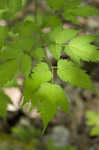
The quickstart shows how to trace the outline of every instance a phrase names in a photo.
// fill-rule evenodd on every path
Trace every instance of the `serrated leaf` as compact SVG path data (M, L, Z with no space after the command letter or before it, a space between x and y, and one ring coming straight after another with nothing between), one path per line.
M19 65L19 72L20 72L27 78L29 75L31 71L32 67L32 61L31 57L26 54L21 54L23 55L20 55L18 63Z
M2 64L0 64L0 84L1 86L5 84L9 81L13 79L18 72L17 71L18 67L17 69L17 64L16 60L11 60L9 61L8 61Z
M80 69L77 65L69 61L65 60L59 60L58 63L58 68L57 73L60 78L64 81L71 83L71 84L79 87L82 88L94 90L94 87L91 81L89 76L87 75L85 71Z
M40 101L39 105L38 103L38 108L41 114L42 119L44 124L44 128L46 128L46 127L51 120L55 115L57 111L58 106L59 107L65 112L69 112L69 103L65 94L61 87L58 85L53 84L49 83L43 83L40 87L40 88L37 93L37 96Z
M70 40L74 37L76 36L79 31L72 29L63 29L59 27L56 28L56 29L51 32L50 32L49 36L50 40L54 42L63 46L65 46L61 44L65 44L68 40Z
M34 67L33 71L32 78L39 81L41 83L46 82L51 80L53 76L50 70L49 69L47 64L42 62L38 64L37 63L36 67Z
M45 56L45 50L42 48L38 47L38 48L32 50L31 54L35 60L39 61L37 62L44 60Z
M58 0L53 0L55 1L51 0L47 0L48 5L54 10L58 10L63 8L65 3L65 0L60 0L62 1Z
M8 103L12 103L11 102L10 98L6 95L4 93L1 89L0 92L0 115L5 119L6 118L6 114L7 108Z
M67 47L66 45L66 48L64 50L66 54L72 58L72 59L77 61L78 60L91 61L95 61L93 62L99 61L99 51L98 51L96 46L90 44L93 40L94 42L94 36L88 35L83 35L79 36L75 38L72 40L71 41Z
M47 82L51 80L53 76L49 69L47 64L45 63L40 63L35 67L34 67L32 75L30 76L33 76L29 78L24 81L24 105L27 101L31 100L33 101L34 104L34 102L33 99L34 100L33 96L34 98L34 94L39 88L42 83Z

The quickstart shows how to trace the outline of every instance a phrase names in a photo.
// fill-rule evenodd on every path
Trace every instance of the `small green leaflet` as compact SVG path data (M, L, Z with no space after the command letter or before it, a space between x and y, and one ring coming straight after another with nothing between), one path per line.
M41 83L46 82L51 80L53 76L51 72L48 67L47 63L44 63L42 62L38 64L37 63L36 67L34 67L32 75L32 78L39 81L40 83L41 85Z
M32 67L32 61L31 57L26 54L22 53L24 54L20 55L18 63L19 67L19 71L26 77L28 77L31 71Z
M34 68L33 71L34 72L30 75L32 76L30 77L24 81L24 103L25 103L30 100L33 100L34 93L37 91L42 83L50 81L53 77L53 76L50 70L49 69L47 64L42 62L42 63L37 64Z
M37 94L37 96L40 101L40 103L38 105L38 109L41 114L42 119L44 124L44 129L46 128L49 122L55 115L57 111L57 108L60 107L64 112L68 112L68 114L70 110L69 109L69 103L65 94L65 93L59 85L57 85L49 83L43 83L40 87L36 94Z
M96 112L88 110L86 113L86 114L88 121L87 119L86 124L89 126L93 126L93 127L90 132L90 135L93 136L98 136L99 134L99 112Z
M78 87L87 89L91 90L95 90L93 85L91 81L89 76L88 76L84 70L82 70L75 64L70 61L66 60L59 60L58 63L58 68L57 73L60 78L64 81L70 82L72 85L78 86Z
M99 125L94 127L93 127L91 131L90 130L90 135L93 136L99 136Z
M45 52L44 48L39 47L37 48L32 50L31 54L35 60L39 62L43 60L44 60L45 56Z
M64 44L69 40L70 40L76 36L79 31L80 30L68 29L62 29L61 27L57 27L57 28L53 30L49 33L49 37L52 42L53 40L53 43L59 44L63 46L62 44Z
M88 119L86 122L87 125L90 126L98 125L99 123L99 113L97 112L92 111L88 110L86 113L86 116Z
M49 6L54 10L58 10L63 8L66 0L46 0Z
M72 40L71 41L68 46L66 46L64 50L66 54L72 58L72 59L77 61L78 60L91 61L95 61L93 62L99 61L99 51L98 51L96 46L90 44L91 42L95 40L94 36L88 35L82 35L80 36L79 36L75 38Z
M10 99L7 95L4 94L3 90L0 89L0 114L5 120L6 116L6 111L8 103L12 103Z
M17 75L18 72L17 71L18 67L17 69L17 61L15 60L12 60L8 61L2 64L0 64L0 85L2 86L8 82L9 81L13 79L14 79L15 75Z

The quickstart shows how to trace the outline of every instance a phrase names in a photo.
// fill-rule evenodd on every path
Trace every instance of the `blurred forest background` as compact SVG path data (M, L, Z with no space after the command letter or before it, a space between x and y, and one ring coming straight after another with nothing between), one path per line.
M0 150L99 150L99 135L92 136L90 135L91 127L87 126L86 122L88 118L86 112L89 110L99 112L99 63L84 63L84 67L90 75L96 88L97 92L93 92L74 87L69 84L65 84L56 78L57 82L61 84L71 100L71 106L72 114L68 115L60 111L57 114L53 120L49 124L44 134L42 136L42 131L43 125L39 114L35 108L32 112L29 111L28 106L22 110L19 109L18 104L21 98L21 92L18 88L12 87L14 88L8 88L4 89L5 91L11 98L14 103L14 106L10 105L9 104L8 109L7 119L3 120L0 116ZM86 18L82 18L78 17L79 23L80 21L81 26L75 25L67 21L63 22L64 27L80 29L81 27L82 31L81 34L96 34L97 38L94 44L99 46L99 15L94 16ZM33 16L35 12L34 0L28 0L26 7L24 12L20 12L18 18L21 22L25 15ZM89 3L90 5L94 6L99 9L99 0L85 0L84 2L85 4ZM40 11L46 13L46 6L44 0L38 0L40 9ZM21 77L17 80L21 85L23 80ZM1 20L0 25L6 22L2 21ZM54 59L52 58L53 63L56 63ZM99 127L99 120L98 125Z

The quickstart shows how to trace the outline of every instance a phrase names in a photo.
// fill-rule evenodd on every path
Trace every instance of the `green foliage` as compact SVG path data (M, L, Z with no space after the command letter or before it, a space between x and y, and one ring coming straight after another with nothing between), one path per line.
M63 11L62 15L66 20L71 21L76 24L80 24L79 23L77 19L78 16L82 17L86 17L94 15L99 14L99 10L98 10L95 8L91 6L87 5L82 5L83 0L60 0L62 1L58 0L53 0L55 1L51 0L47 0L47 2L50 8L54 10L54 11L58 10L62 10Z
M95 40L94 36L88 35L82 35L80 36L79 36L70 41L70 44L64 48L66 49L64 50L66 54L72 58L73 60L77 61L81 60L88 61L95 61L93 62L99 61L99 51L98 51L96 46L89 44Z
M57 111L58 106L59 107L65 112L69 112L69 104L66 96L64 92L60 86L58 85L53 84L49 83L46 83L42 84L40 88L36 94L37 94L37 98L41 101L40 102L38 106L40 108L38 108L40 112L44 123L44 124L45 129L49 121L53 118ZM50 111L51 109L52 113Z
M8 82L8 81L13 79L17 73L17 64L16 60L12 60L8 61L2 64L0 64L0 86L2 86Z
M90 135L93 136L99 136L99 113L98 112L88 111L87 110L86 115L88 120L86 122L87 125L92 127L91 132L90 130Z
M78 86L82 88L91 89L93 90L94 88L89 76L88 76L84 70L82 70L75 64L70 61L64 60L59 60L58 63L58 72L57 72L60 78L64 81L70 82L72 84Z
M98 47L93 45L96 36L90 35L83 35L79 36L80 30L74 29L63 29L64 20L68 20L74 23L78 24L77 16L86 17L97 14L99 13L97 9L91 6L87 5L82 5L83 0L46 0L46 10L42 11L41 6L42 5L38 5L38 1L35 0L37 9L33 10L35 11L31 17L25 14L24 18L20 21L19 16L19 11L24 12L25 5L28 0L0 0L0 20L4 19L6 23L5 27L0 25L0 88L13 85L18 86L17 84L16 77L21 74L24 78L24 82L21 88L23 92L24 100L22 106L31 101L31 109L36 106L41 115L44 125L44 129L55 115L59 107L65 112L69 112L69 101L64 91L60 86L61 85L54 84L54 67L56 68L57 74L61 80L71 83L71 84L82 88L94 90L94 87L91 82L90 78L85 71L81 69L79 64L83 61L92 61L96 62L99 61L99 56ZM5 99L6 96L1 91L0 96L0 107L1 115L5 117L6 111L6 107L9 101ZM53 66L52 62L47 52L48 50L57 61L57 65ZM72 61L60 59L64 52L70 59ZM4 100L4 108L2 104Z
M6 95L4 94L3 90L0 89L0 115L4 118L6 118L6 114L7 104L10 103L11 103L11 102L10 98Z

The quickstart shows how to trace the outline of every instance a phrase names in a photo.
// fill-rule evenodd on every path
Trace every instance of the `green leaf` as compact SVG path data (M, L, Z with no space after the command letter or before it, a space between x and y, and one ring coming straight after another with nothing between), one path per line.
M31 57L26 54L22 54L21 56L20 54L18 65L19 63L19 71L26 77L28 77L31 71L32 67L32 61Z
M87 110L86 115L88 119L86 122L87 125L89 126L98 125L99 123L99 113L97 112L92 111L88 111Z
M43 19L43 26L46 27L50 27L54 28L61 25L61 21L59 17L55 15L46 14L45 13L43 17L42 15Z
M8 27L6 26L0 26L0 49L4 44L4 43L8 36Z
M66 81L72 84L73 85L75 85L81 88L89 89L90 90L94 90L94 87L91 81L89 76L87 75L85 71L80 69L77 65L67 60L59 60L58 63L58 69L57 73L62 80L65 81Z
M63 46L65 46L61 44L65 44L68 40L70 40L74 37L76 36L79 31L72 29L63 29L59 27L55 28L57 29L51 31L49 34L49 36L50 40L54 42Z
M30 75L33 76L29 78L24 81L24 104L30 100L32 100L32 103L35 103L34 96L34 94L39 88L42 83L47 82L51 80L53 76L49 69L47 64L45 63L39 63L35 68L34 66L33 73Z
M90 133L91 136L99 136L99 125L97 126L92 128L91 132Z
M72 14L75 16L77 16L86 17L94 15L99 14L99 10L91 6L87 5L85 6L81 6L77 8L72 10Z
M16 24L15 25L13 28L13 32L16 33L18 33L20 38L28 38L29 36L29 38L32 37L33 37L33 30L35 33L34 24L32 21L22 21L24 22L20 22Z
M65 50L64 50L66 54L72 58L72 59L78 61L78 60L91 61L95 61L93 62L99 61L99 51L98 51L96 46L90 44L93 40L94 42L94 36L88 35L83 35L79 36L75 38L72 40L71 41L68 46L66 46Z
M32 36L31 38L20 38L16 40L13 40L11 43L11 47L17 49L25 51L31 51L34 44L34 40Z
M38 47L38 48L32 50L31 54L35 60L39 61L37 62L44 60L45 56L45 50L42 48Z
M11 60L9 61L8 61L2 64L0 64L0 84L1 86L5 84L9 81L13 79L17 73L17 68L18 70L17 65L17 64L16 60Z
M21 54L22 56L22 51L18 49L14 49L16 48L12 49L14 48L7 46L9 47L4 47L0 52L0 61L6 61L4 60L14 59L20 56Z
M60 0L62 1L58 0L53 0L55 1L51 0L47 0L48 5L54 10L58 10L63 8L65 3L65 0Z
M40 103L38 105L38 109L41 114L42 119L44 124L44 128L46 128L46 127L51 120L55 115L57 111L57 108L60 107L64 112L68 112L70 111L69 108L69 103L65 94L65 93L59 85L57 85L49 83L43 83L40 87L37 93L37 96L40 101Z
M7 26L0 26L0 40L5 40L6 39L8 35L8 31L9 31Z
M7 0L7 5L11 13L12 12L14 13L20 11L22 7L22 0Z
M65 5L64 12L62 14L65 19L71 21L76 24L80 24L79 23L77 20L78 15L79 16L84 17L86 17L94 15L99 14L99 10L91 6L87 5L84 6L80 5L80 4L82 0L67 0L67 4Z
M4 93L1 89L0 92L0 115L5 119L6 118L6 114L7 108L8 103L12 103L11 102L10 98L6 95Z
M41 83L46 82L51 80L53 76L50 70L49 69L47 64L42 62L38 64L37 63L36 67L34 67L33 71L32 78L39 81Z

